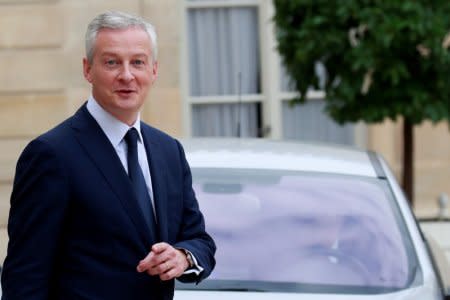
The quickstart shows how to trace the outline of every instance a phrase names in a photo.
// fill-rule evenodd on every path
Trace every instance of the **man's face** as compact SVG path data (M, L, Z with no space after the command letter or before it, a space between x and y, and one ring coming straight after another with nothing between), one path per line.
M84 77L91 83L93 96L102 107L118 119L130 125L135 121L139 110L143 104L149 90L156 78L157 72L157 63L152 61L151 44L148 34L140 28L131 27L127 29L102 29L98 32L96 41L94 47L93 59L90 64L85 57L83 61Z

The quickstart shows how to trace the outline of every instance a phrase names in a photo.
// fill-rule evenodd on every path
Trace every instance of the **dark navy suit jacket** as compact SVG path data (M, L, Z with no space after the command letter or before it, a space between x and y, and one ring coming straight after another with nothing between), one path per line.
M174 280L163 282L159 278L136 272L137 263L148 254L152 244L158 241L150 235L136 199L126 172L109 140L83 105L76 114L55 128L35 139L26 147L18 161L11 200L8 230L10 238L2 275L3 300L32 299L109 299L173 299ZM179 248L184 248L192 252L204 270L200 275L182 275L180 281L197 282L209 275L215 264L214 256L215 248L214 242L205 230L205 224L192 188L191 173L182 148L179 142L158 130L142 123L141 129L149 161L160 240Z

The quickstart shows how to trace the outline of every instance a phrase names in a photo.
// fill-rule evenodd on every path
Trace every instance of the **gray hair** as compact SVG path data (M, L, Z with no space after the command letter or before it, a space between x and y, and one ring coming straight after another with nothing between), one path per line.
M92 63L94 52L94 45L99 31L104 28L115 29L126 29L132 27L142 28L149 35L151 46L153 63L155 63L157 58L157 35L154 26L140 17L122 12L116 11L108 11L95 17L89 24L85 36L85 44L86 56L89 63Z

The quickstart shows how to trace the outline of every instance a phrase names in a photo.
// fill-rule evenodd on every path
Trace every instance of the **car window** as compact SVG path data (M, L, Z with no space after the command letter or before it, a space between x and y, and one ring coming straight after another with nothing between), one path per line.
M335 287L366 287L399 289L410 284L413 261L408 248L404 231L389 190L379 179L339 175L263 170L199 169L193 168L194 189L207 222L207 228L217 243L216 266L209 280L253 282L288 283Z

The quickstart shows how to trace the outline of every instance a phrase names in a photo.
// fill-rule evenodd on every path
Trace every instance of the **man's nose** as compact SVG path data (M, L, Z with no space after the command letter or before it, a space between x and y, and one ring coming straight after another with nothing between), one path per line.
M133 80L134 76L131 69L129 64L123 64L121 70L120 69L119 79L127 82Z

